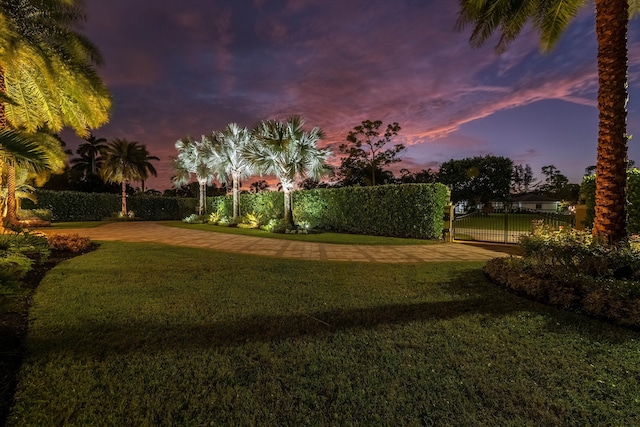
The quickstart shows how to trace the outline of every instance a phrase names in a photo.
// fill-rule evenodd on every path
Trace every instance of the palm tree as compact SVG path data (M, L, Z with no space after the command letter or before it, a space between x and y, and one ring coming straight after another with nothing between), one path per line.
M284 194L284 209L285 221L289 227L293 227L292 200L292 193L297 178L313 178L318 179L331 171L325 163L331 154L330 150L317 148L317 143L324 135L322 130L316 126L309 132L302 130L305 122L300 116L292 116L285 122L271 120L263 121L254 129L254 138L244 150L244 154L249 161L261 174L274 175L280 180Z
M593 234L611 243L618 243L626 237L627 210L626 187L627 152L626 118L628 57L627 52L627 29L629 17L639 12L640 4L634 0L595 0L596 20L596 32L598 44L597 58L599 85L598 93L599 127L596 173L596 204ZM500 52L518 36L525 24L530 21L541 36L541 47L544 52L550 50L580 9L587 4L587 0L552 0L543 2L534 0L508 1L496 0L461 0L461 7L458 23L459 29L471 23L474 27L470 41L473 46L481 46L496 31L501 32L497 48Z
M157 178L157 172L154 166L149 161L156 160L160 159L156 156L151 156L147 149L145 145L141 145L141 167L142 171L141 180L141 190L143 194L145 191L145 182L148 178L150 174Z
M210 140L217 155L216 161L220 166L218 169L218 179L225 185L232 181L233 197L233 223L239 223L239 190L240 180L250 176L253 172L252 166L243 154L243 150L251 141L253 137L250 131L246 128L241 128L235 123L230 123L223 132L214 132Z
M121 184L121 216L127 216L126 195L126 186L127 182L143 179L147 177L146 163L147 163L146 155L148 154L145 147L134 141L128 141L124 139L115 139L109 143L103 153L103 163L100 171L100 175L105 182Z
M79 145L76 152L80 157L71 159L72 168L83 172L83 176L96 175L100 168L102 160L101 156L102 152L107 146L107 140L104 138L97 138L92 134L85 138L86 142Z
M189 137L177 141L175 145L178 155L173 160L173 167L176 174L173 178L173 182L176 187L189 183L191 178L191 174L195 174L200 189L199 196L198 214L203 215L206 211L206 187L212 180L218 169L218 157L212 148L209 139L203 137L201 141L196 141Z
M89 127L97 127L107 122L110 105L110 98L108 92L91 65L101 63L100 53L88 40L74 31L74 27L84 16L73 0L0 0L0 30L2 34L0 41L0 128L18 129L34 133L44 124L55 133L68 124L81 136L87 135ZM15 221L15 190L9 187L7 219ZM8 162L8 183L12 188L15 183L15 171L10 157L4 157Z

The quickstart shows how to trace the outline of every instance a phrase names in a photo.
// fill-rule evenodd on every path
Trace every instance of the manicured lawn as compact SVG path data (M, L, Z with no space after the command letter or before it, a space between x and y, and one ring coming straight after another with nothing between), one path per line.
M207 224L190 224L179 221L167 221L162 224L183 228L230 234L236 234L259 237L309 242L341 244L364 245L419 245L439 243L439 241L433 240L389 237L325 232L314 234L286 234L272 233L257 229L251 229L235 227L219 226Z
M479 262L399 265L281 260L158 245L105 242L99 250L62 263L49 273L36 292L27 342L28 351L9 424L19 426L46 425L266 425L271 426L336 425L636 425L640 411L640 333L534 303L506 293L484 280Z

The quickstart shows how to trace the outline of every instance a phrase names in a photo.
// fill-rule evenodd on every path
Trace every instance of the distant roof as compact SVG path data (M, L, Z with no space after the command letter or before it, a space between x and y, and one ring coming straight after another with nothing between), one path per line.
M526 194L524 195L513 199L513 201L518 202L555 202L559 201L557 199L553 199L543 195L531 194Z

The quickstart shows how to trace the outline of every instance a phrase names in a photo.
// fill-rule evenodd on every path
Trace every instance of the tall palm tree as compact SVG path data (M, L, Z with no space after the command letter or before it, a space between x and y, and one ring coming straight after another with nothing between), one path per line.
M102 160L101 155L102 151L107 148L107 140L104 138L97 138L91 133L85 139L86 142L79 145L76 152L79 156L78 158L71 159L72 168L83 171L83 176L93 175L97 175L101 165Z
M318 179L331 171L325 162L332 153L329 149L317 149L317 144L324 135L323 131L317 127L308 132L303 130L305 120L298 116L292 116L284 122L269 120L261 122L253 131L255 137L244 150L244 155L260 174L274 175L280 180L284 194L284 209L285 221L289 227L293 227L292 200L292 193L297 178L311 178Z
M0 0L0 90L0 128L19 129L34 133L45 124L52 131L56 132L68 125L74 128L79 135L84 136L88 134L87 128L100 126L108 121L110 98L108 92L91 65L101 63L100 53L89 41L73 29L85 17L74 0ZM15 171L10 157L8 157L8 190L9 208L6 215L10 221L15 220L15 188Z
M175 147L179 154L173 160L173 167L176 174L173 179L174 185L178 186L189 183L191 178L191 174L195 174L197 180L199 184L199 197L198 214L202 215L206 213L206 186L211 183L218 170L219 158L213 149L208 138L203 137L201 141L196 141L189 137L176 141Z
M145 191L145 181L148 179L149 175L154 175L152 176L157 177L157 172L151 161L160 159L156 156L151 156L146 147L146 145L140 145L141 153L141 166L142 174L140 179L141 181L141 190L143 194Z
M233 223L239 223L239 190L240 180L250 176L253 172L252 166L243 154L243 150L251 141L253 137L250 131L246 128L241 128L237 123L231 123L222 132L214 132L210 139L213 149L217 155L216 161L219 165L218 172L218 179L225 185L232 181L233 197Z
M126 186L127 182L140 180L148 176L145 163L147 163L146 154L148 154L145 148L137 142L124 139L115 139L108 143L106 148L103 153L103 163L99 173L102 179L107 182L121 184L121 216L127 216L126 193Z
M611 243L617 243L626 237L627 208L626 191L627 149L626 119L628 54L627 49L627 29L629 17L639 12L640 3L635 0L595 0L596 20L596 31L598 46L597 58L599 85L598 93L599 127L596 173L596 204L593 234ZM581 8L589 3L585 0L551 0L547 1L533 0L508 1L498 0L460 0L461 8L458 21L459 29L470 24L474 26L470 41L473 46L481 46L495 31L500 33L497 49L501 51L518 36L526 23L531 21L541 37L541 47L544 52L550 50Z

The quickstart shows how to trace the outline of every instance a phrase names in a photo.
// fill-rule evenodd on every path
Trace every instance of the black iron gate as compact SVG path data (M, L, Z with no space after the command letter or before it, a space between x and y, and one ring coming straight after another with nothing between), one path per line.
M572 227L575 222L575 215L567 214L532 212L519 212L487 213L479 212L456 216L453 221L452 237L457 240L491 242L500 243L518 243L521 236L530 233L533 227L534 221L540 221L555 228L564 227Z

